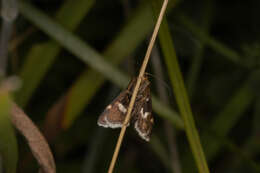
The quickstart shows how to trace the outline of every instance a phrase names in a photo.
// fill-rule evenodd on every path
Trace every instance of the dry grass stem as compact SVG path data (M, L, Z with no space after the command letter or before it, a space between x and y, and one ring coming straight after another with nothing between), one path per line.
M129 122L131 113L133 108L136 97L141 83L142 78L146 69L154 43L159 30L160 25L162 21L168 2L168 0L164 0L158 19L156 23L155 28L152 35L144 60L140 70L138 78L130 102L126 117L123 125L121 129L119 137L115 148L114 152L109 168L108 173L112 173L115 165L122 142L127 126L128 122Z

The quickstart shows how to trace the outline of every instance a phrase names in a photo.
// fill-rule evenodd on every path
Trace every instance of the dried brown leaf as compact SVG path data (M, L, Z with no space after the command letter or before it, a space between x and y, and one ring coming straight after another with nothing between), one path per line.
M13 124L18 130L26 139L29 145L34 156L38 162L41 168L40 172L49 173L54 173L56 172L56 168L53 156L47 142L37 127L28 117L23 111L22 109L18 107L14 102L11 109L11 120Z

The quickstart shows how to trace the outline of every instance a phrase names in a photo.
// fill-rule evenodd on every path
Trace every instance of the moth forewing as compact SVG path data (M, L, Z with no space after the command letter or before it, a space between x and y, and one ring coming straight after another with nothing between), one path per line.
M130 100L131 96L131 92L129 89L133 88L133 85L134 87L136 81L134 80L132 80L129 84L126 90L125 90L119 94L119 96L114 99L112 103L107 106L104 111L99 117L98 121L98 125L107 128L121 128L124 122L126 116L127 110Z
M150 84L149 80L145 77L143 77L142 81L139 88L135 102L134 107L131 114L132 120L133 123L134 121L134 126L136 130L141 138L147 141L149 141L153 124L152 109L150 91ZM100 116L98 120L98 125L103 127L116 128L121 128L124 122L127 112L129 104L132 94L134 88L136 84L136 78L134 78L129 84L126 90L120 93L120 95L116 98L115 98L113 102L107 106L103 113Z
M150 89L149 85L147 85L142 94L142 95L141 99L138 100L138 102L136 102L136 109L137 107L135 118L135 122L134 126L140 137L149 142L154 122L154 120L152 114L152 104L151 100Z

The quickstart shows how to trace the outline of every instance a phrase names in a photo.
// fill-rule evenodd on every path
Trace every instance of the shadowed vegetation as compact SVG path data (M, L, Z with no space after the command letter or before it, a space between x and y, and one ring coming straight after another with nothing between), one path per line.
M98 116L128 83L132 77L137 76L157 17L163 0L140 1L120 0L114 1L74 0L36 0L32 1L18 0L17 4L19 16L16 15L16 6L12 4L2 4L1 40L0 50L2 50L0 72L0 169L8 172L35 172L47 165L48 158L45 165L40 160L35 161L29 141L14 131L8 117L11 112L12 102L16 103L40 129L49 144L55 160L57 172L67 173L74 172L106 172L108 168L120 130L104 129L96 125ZM114 172L134 173L143 172L173 172L177 173L208 172L207 165L211 172L234 172L238 173L249 172L260 172L260 147L259 82L260 74L258 68L260 63L259 20L260 0L238 1L198 0L194 1L170 0L165 18L160 30L156 43L157 49L151 54L161 63L149 63L147 71L151 86L153 106L154 126L150 143L144 142L132 128L128 127ZM21 87L11 92L1 88L2 83L11 75L17 75L22 83ZM7 142L11 150L5 150ZM53 159L49 152L45 157ZM177 164L178 169L174 169L173 164ZM52 169L56 167L51 163ZM17 2L13 0L5 2Z

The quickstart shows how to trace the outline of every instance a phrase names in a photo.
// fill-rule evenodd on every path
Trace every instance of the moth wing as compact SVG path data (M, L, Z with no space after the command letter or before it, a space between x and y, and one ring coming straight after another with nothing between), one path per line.
M145 88L142 99L138 100L138 102L136 102L136 106L137 108L135 114L135 121L134 125L135 129L141 138L149 142L152 129L154 122L154 120L152 114L152 102L151 98L149 85Z
M135 85L136 81L135 77L129 84L126 90L120 93L118 97L116 97L112 103L108 105L104 111L100 116L98 120L98 125L107 128L121 128L124 122L126 116L127 110L130 100L131 95L131 91Z
M108 105L104 111L99 117L98 121L98 125L107 128L121 128L125 118L127 111L127 106L129 102L128 94L127 91L123 91L125 92L119 93L121 94L117 97L115 99L112 103Z

